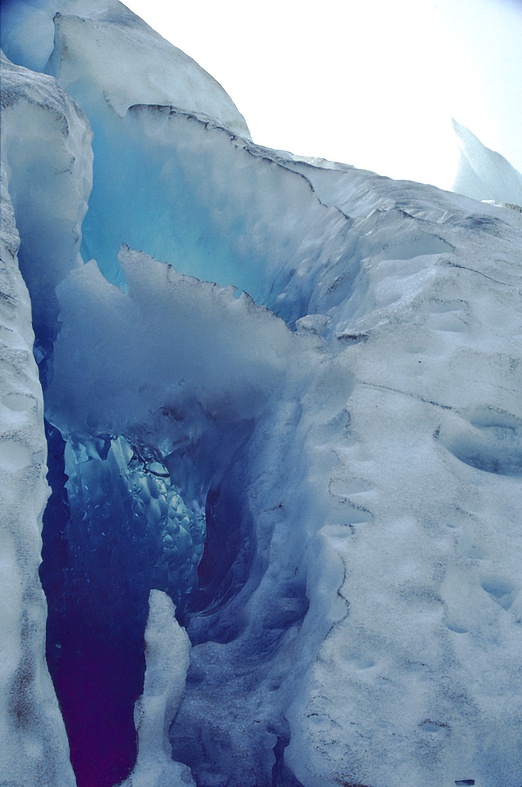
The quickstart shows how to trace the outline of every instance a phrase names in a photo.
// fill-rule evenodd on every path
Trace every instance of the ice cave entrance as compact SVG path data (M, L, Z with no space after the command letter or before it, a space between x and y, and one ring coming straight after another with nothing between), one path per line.
M134 703L143 691L145 664L143 646L150 588L157 587L170 593L182 618L195 585L205 537L205 519L186 507L166 468L152 452L130 444L123 438L74 436L65 440L56 428L47 423L49 451L49 482L53 491L44 516L44 543L41 576L48 602L47 659L65 721L71 749L71 759L79 787L111 787L125 778L134 766L136 755L136 736L133 719Z

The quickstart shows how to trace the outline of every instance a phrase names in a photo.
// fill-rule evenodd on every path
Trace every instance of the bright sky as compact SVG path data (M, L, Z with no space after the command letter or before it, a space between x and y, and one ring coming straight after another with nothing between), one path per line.
M506 156L517 169L522 170L522 4L519 0L323 0L306 4L300 0L264 0L263 4L232 0L127 0L126 5L196 61L221 83L247 120L254 141L267 146L349 163L395 177L424 181L450 188L457 167L458 151L451 126L451 116L472 130L484 143Z

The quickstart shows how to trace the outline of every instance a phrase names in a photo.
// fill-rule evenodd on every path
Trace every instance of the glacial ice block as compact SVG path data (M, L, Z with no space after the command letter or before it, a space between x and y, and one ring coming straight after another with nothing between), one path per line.
M232 434L235 424L253 419L277 393L284 373L285 360L297 340L283 322L266 309L258 307L245 295L236 298L233 291L177 273L171 266L158 262L144 254L123 248L119 257L128 282L128 293L123 293L104 279L93 261L73 273L58 289L61 306L62 328L55 347L55 377L48 390L49 414L65 433L93 431L140 436L145 427L154 434L157 445L174 446L178 440L187 441L189 434L194 445L206 456L204 430L227 425Z
M143 103L173 106L213 118L238 135L249 137L245 120L220 84L190 57L164 39L124 5L116 0L31 0L23 3L6 1L2 6L2 46L7 55L15 62L37 71L43 71L49 58L49 72L58 77L61 84L77 101L86 89L91 97L98 92L121 117L131 105Z
M125 115L130 106L137 104L163 105L203 114L217 121L236 134L249 137L249 133L244 119L222 87L192 59L176 47L166 41L120 3L108 3L106 13L76 16L66 13L55 16L55 45L47 68L72 95L82 95L86 85L90 85L104 95L106 101L121 118Z

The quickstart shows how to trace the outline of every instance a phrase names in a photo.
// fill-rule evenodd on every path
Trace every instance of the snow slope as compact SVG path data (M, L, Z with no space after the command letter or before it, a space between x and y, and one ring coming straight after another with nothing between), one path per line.
M175 772L202 787L225 785L412 787L465 783L485 787L519 787L522 761L518 684L522 649L519 567L522 459L520 211L322 161L309 161L255 145L217 112L227 102L210 81L195 89L175 49L168 67L180 75L175 94L145 54L153 35L118 3L44 2L3 11L5 49L27 66L43 70L51 45L46 21L59 9L50 77L3 61L3 153L21 246L22 269L32 301L49 439L49 482L54 493L45 514L43 580L49 604L47 657L66 723L78 785L113 785L128 776L132 787L159 786ZM39 544L18 526L21 541L31 555L27 564L15 551L5 562L36 593ZM45 784L71 783L63 734L49 758ZM32 651L42 667L33 688L52 698L43 661L44 612L40 600ZM36 529L46 493L41 465L32 464L33 494L24 496ZM30 602L20 598L3 612L14 644ZM14 755L5 780L42 785ZM6 472L13 472L24 424L17 424L6 446ZM10 733L9 753L25 744L6 708L2 723ZM27 350L16 368L41 395ZM172 598L190 641L190 665L186 671L186 643L165 593ZM27 304L17 318L26 346L31 338ZM4 230L12 266L17 234L10 219ZM40 408L30 424L43 450L43 416ZM169 733L174 762L166 764L165 726L175 712ZM41 747L48 738L43 718L31 733ZM112 73L103 65L107 50L122 59ZM135 711L140 738L138 755L132 722L134 701L143 693ZM16 469L14 495L20 498L24 465ZM187 108L181 98L195 90L198 104ZM23 664L13 644L13 671ZM172 664L171 642L180 658Z

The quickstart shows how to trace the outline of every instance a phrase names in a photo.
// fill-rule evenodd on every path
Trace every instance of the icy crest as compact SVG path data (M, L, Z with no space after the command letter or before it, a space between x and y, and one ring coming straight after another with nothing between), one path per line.
M522 206L522 175L500 154L484 146L476 136L468 129L454 121L454 127L461 150L459 169L454 185L454 190L474 198L484 200L494 200L500 202L513 203L518 206Z
M46 0L21 3L7 1L2 9L3 28L2 46L6 54L18 63L39 71L47 70L59 79L61 85L87 109L97 92L122 118L130 106L141 103L176 106L187 111L201 113L216 120L239 135L249 135L245 120L221 86L191 58L165 40L118 0Z

